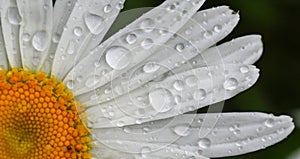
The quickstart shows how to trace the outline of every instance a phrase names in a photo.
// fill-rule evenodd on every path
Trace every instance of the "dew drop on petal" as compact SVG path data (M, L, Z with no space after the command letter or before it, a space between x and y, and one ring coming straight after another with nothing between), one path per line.
M84 15L84 20L87 27L91 33L96 35L99 34L103 31L104 27L101 25L105 22L104 21L103 17L100 16L95 14L89 13Z
M68 89L72 90L74 87L74 81L72 80L68 80L70 81L67 81L66 85Z
M113 7L109 4L105 6L104 6L103 10L106 14L107 13L111 12L112 8Z
M178 80L174 82L173 87L178 91L182 91L184 86L184 83L180 80Z
M128 34L126 37L126 42L129 44L134 44L136 42L137 38L137 36L135 34L131 33L132 34Z
M143 67L143 71L146 73L152 73L157 71L160 67L160 65L154 62L150 62L146 63Z
M147 158L147 153L148 155L151 151L151 148L149 147L142 147L141 150L141 157L143 158Z
M206 91L203 89L197 89L193 94L193 98L196 100L203 100L206 96Z
M154 90L152 90L149 94L149 99L150 103L155 110L160 113L169 111L175 104L175 100L172 94L169 90L162 88L158 88Z
M21 23L22 19L20 15L17 7L12 7L8 8L7 14L8 22L13 25L19 25Z
M188 124L182 124L184 125L179 125L175 126L173 130L177 135L182 136L188 136L190 133L190 128Z
M75 49L76 45L75 41L70 41L67 49L67 53L71 55L71 54L75 54L74 53L76 49L76 47Z
M131 52L127 49L123 47L119 46L114 46L107 49L106 54L106 61L108 65L114 69L119 70L123 69L128 66L131 62L132 58L133 58Z
M38 51L45 51L47 48L49 42L48 39L48 34L44 31L38 31L40 32L36 32L33 37L32 40L32 46Z
M224 83L223 85L224 89L229 90L235 90L237 88L238 84L238 83L237 79L233 78L228 78Z
M197 77L194 75L190 75L192 76L188 76L185 80L185 84L186 82L187 86L192 87L196 85L197 85L197 81L198 81Z
M211 141L207 138L201 138L198 142L198 143L199 148L206 149L204 148L209 148L211 145Z
M153 29L155 25L155 21L154 20L150 18L147 18L143 20L140 24L141 29L142 29L146 32L151 32Z
M249 67L247 66L244 66L240 67L240 72L243 73L248 73L249 71Z
M89 77L88 78L85 83L86 86L90 88L94 86L99 82L100 78L100 76L98 75L93 75Z
M183 51L185 47L183 43L180 43L176 44L175 48L178 52L182 52Z
M83 31L81 27L75 27L73 31L74 35L78 36L78 37L82 36Z
M267 120L266 120L264 124L268 127L271 128L274 126L275 122L275 120L271 118Z
M150 49L153 45L153 40L149 38L146 39L141 42L141 46L145 49Z
M222 30L222 26L220 25L215 25L214 27L214 31L218 33Z

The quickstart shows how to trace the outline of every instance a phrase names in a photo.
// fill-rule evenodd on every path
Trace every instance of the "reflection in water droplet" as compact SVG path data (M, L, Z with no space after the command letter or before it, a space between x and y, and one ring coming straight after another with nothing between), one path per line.
M7 16L8 20L10 24L15 25L19 25L21 23L22 19L20 15L17 7L10 7L9 9L8 7Z
M143 71L146 73L152 73L157 71L160 67L160 65L154 62L150 62L146 63L143 67Z
M238 83L237 79L233 78L228 78L224 83L223 85L224 89L229 90L235 90L237 88L238 84Z
M84 15L84 20L87 27L92 34L96 34L96 35L101 33L103 31L104 27L101 25L105 22L104 21L103 17L100 16L95 14L89 13Z
M150 103L155 110L160 113L169 111L175 104L175 102L174 98L172 94L169 90L162 88L157 88L149 93L149 99Z
M108 65L114 69L119 70L123 69L128 66L131 62L132 58L133 58L131 52L127 49L123 47L119 46L114 46L107 49L106 54L106 61Z
M32 40L32 46L38 51L44 51L46 50L49 43L49 39L48 34L44 31L38 31L40 32L36 32L33 37Z

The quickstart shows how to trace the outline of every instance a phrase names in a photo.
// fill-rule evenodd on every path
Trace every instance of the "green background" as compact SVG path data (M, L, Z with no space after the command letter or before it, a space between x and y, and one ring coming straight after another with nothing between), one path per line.
M256 85L249 90L240 94L234 98L225 102L224 112L240 112L257 111L261 112L274 113L275 115L286 114L297 118L295 110L300 109L298 101L299 97L300 67L300 40L297 38L300 38L300 0L207 0L202 9L223 5L227 5L240 13L241 19L238 25L235 29L225 40L229 40L233 38L249 34L259 34L263 35L264 51L262 58L256 64L261 70L261 75L259 80ZM297 128L287 139L280 143L263 150L248 154L236 157L228 157L228 159L264 159L268 158L279 159L285 159L300 147L300 127ZM126 0L124 11L125 10L142 7L156 7L165 0ZM300 114L299 112L298 119Z

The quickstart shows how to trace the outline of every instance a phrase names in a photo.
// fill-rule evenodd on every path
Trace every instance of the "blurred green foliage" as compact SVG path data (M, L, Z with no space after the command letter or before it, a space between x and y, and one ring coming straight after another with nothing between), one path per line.
M261 77L255 86L230 100L226 101L224 111L227 112L238 112L257 111L261 112L274 113L275 115L286 114L293 116L294 109L300 109L300 105L298 101L300 86L300 51L300 40L297 38L300 37L300 30L299 26L300 18L300 1L298 0L212 0L207 0L202 8L208 8L223 5L229 5L234 11L239 11L241 18L239 24L236 28L224 41L237 37L249 34L258 34L262 35L264 44L264 53L262 57L256 64L261 70ZM285 159L295 150L300 147L300 130L299 128L294 131L292 135L282 142L276 145L260 151L236 157L228 157L228 159L264 159L268 158L279 159ZM125 6L124 10L142 7L154 7L162 3L164 0L127 0Z

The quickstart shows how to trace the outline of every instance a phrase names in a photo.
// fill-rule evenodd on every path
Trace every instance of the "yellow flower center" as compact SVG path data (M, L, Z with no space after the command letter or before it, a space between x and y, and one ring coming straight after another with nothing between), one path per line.
M9 71L3 70L0 71L0 159L46 159L50 158L59 159L86 159L91 158L91 154L89 153L91 141L88 130L81 121L77 111L78 104L74 100L73 95L61 82L57 82L54 77L49 78L42 72L32 73L34 72L14 68Z

